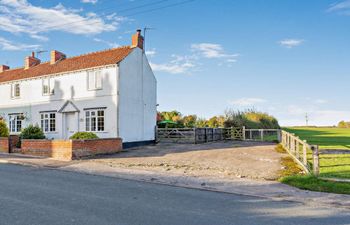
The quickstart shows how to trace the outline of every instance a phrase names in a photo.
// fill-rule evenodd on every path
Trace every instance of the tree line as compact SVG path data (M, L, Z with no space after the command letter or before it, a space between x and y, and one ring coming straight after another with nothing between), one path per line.
M252 109L250 110L241 111L233 110L226 110L224 114L220 115L214 116L208 119L202 118L194 114L188 115L184 115L180 112L175 110L169 111L158 112L157 121L158 127L161 128L167 127L170 128L192 128L196 127L200 128L205 127L213 128L226 127L240 127L244 126L249 129L276 129L280 128L280 126L277 119L267 113L257 111Z

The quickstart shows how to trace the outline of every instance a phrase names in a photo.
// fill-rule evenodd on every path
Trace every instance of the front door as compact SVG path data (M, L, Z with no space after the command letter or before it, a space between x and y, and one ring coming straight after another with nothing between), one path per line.
M65 139L68 139L74 134L78 131L78 122L77 113L73 112L74 113L65 113Z

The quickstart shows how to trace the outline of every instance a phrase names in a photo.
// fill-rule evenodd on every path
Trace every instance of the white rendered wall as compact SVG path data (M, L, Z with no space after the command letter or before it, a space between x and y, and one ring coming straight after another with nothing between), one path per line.
M157 97L156 80L147 60L147 59L141 49L135 48L132 53L119 64L119 109L118 107L119 115L119 136L126 142L147 141L155 139L156 113L156 99Z
M87 85L87 72L85 71L50 76L51 81L54 85L55 95L45 96L42 95L42 78L31 79L20 81L21 89L21 97L17 99L11 99L11 83L4 83L0 84L0 116L8 120L8 113L23 113L28 116L24 122L23 126L30 124L40 124L40 112L45 111L56 111L60 110L67 100L72 101L80 111L77 123L79 123L79 131L85 131L85 119L84 108L106 107L105 124L105 132L96 132L99 137L117 137L117 100L116 96L117 90L117 80L118 68L115 66L101 68L103 81L103 86L102 90L89 91ZM49 138L59 139L63 138L62 123L62 113L56 113L56 132L45 134Z

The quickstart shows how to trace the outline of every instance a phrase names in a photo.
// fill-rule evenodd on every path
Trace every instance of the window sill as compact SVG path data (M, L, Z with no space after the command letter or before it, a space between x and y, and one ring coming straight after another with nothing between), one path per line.
M110 133L107 131L83 131L85 132L98 133L102 133L100 134L106 133Z
M98 91L103 90L103 88L100 88L96 89L88 89L88 91Z

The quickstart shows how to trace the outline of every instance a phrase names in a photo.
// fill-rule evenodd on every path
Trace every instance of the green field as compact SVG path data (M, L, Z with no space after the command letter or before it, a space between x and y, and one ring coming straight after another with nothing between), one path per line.
M298 136L303 140L307 140L308 143L320 146L320 175L324 177L343 178L350 179L350 129L330 128L301 128L286 128L283 129ZM333 151L338 150L344 151L349 150L348 154L322 154L325 149L329 149Z
M350 129L342 128L301 128L285 128L283 129L298 136L303 140L307 140L311 144L319 145L320 149L341 149L350 150Z

